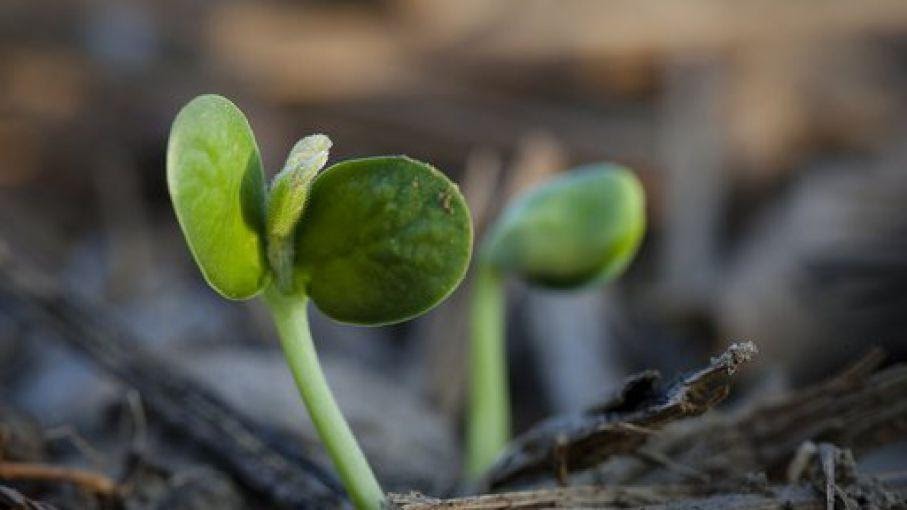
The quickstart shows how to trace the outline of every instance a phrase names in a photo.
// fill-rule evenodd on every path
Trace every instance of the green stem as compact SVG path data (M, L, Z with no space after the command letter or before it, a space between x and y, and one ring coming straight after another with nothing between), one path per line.
M275 277L274 281L278 291L289 294L294 292L293 283L293 265L294 247L291 238L275 235L269 237L267 244L267 251L268 261L273 271Z
M471 376L469 419L467 425L467 450L466 471L469 478L477 478L490 466L510 439L510 407L507 374L505 331L505 302L502 276L490 267L479 265L472 295L470 364Z
M308 299L302 295L287 296L272 285L265 290L264 299L275 321L286 357L300 393L318 433L327 450L354 505L360 510L381 508L384 500L384 495L366 459L334 399L321 368L309 328L306 305Z

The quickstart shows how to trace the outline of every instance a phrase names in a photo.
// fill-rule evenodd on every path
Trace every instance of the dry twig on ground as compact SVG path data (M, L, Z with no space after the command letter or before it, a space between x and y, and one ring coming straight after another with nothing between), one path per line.
M0 485L0 510L56 510L56 506L32 500L14 489Z
M13 481L37 481L71 483L101 496L114 496L117 492L117 485L115 481L105 475L81 469L38 463L14 462L0 462L0 480Z
M730 378L741 365L751 360L758 350L752 342L744 342L731 345L726 352L712 360L708 367L690 374L665 387L659 387L660 377L655 371L649 371L630 378L619 392L608 402L579 415L554 418L541 423L515 439L492 467L479 485L483 489L492 489L556 473L562 481L569 472L591 468L610 456L634 451L648 439L654 430L672 421L701 414L725 398L729 392Z

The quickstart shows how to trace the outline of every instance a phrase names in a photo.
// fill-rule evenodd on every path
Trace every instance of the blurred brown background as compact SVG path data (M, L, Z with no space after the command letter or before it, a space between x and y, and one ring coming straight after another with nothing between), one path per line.
M649 198L650 229L639 259L620 284L564 295L511 284L510 337L518 430L551 413L582 409L633 370L652 366L670 374L694 366L735 338L753 340L763 350L749 391L804 383L825 376L874 345L883 345L895 361L907 353L907 97L907 4L901 0L800 2L779 1L402 1L55 1L4 0L0 6L0 238L14 248L24 248L61 280L110 310L152 348L251 416L311 439L311 430L276 348L272 328L256 304L225 303L205 286L183 243L165 191L164 156L169 124L180 107L197 94L214 91L233 99L250 117L268 169L275 171L296 139L320 131L334 139L333 159L398 152L431 162L459 182L470 203L480 232L510 196L575 164L608 160L632 166L643 178ZM347 328L317 316L314 329L339 398L390 488L445 488L457 475L459 429L464 393L467 282L445 305L413 323L379 329ZM111 442L108 411L123 402L123 389L0 307L0 396L47 426L73 425L102 445Z

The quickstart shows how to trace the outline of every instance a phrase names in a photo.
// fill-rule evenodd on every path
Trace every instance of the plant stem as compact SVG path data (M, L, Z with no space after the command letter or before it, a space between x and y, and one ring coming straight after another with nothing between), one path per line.
M300 393L318 433L327 450L354 505L361 510L381 509L384 499L384 495L366 459L334 399L321 368L309 328L306 306L308 299L302 294L287 296L270 284L263 295L275 321L286 357Z
M503 277L491 267L479 265L472 295L470 364L471 370L470 407L467 435L467 452L466 471L468 477L475 478L488 468L507 443L510 435L510 408L507 372L505 332L505 311Z
M294 291L293 286L293 261L294 249L291 238L274 235L268 238L267 247L267 257L274 274L274 283L277 287L277 290L284 293L291 293Z

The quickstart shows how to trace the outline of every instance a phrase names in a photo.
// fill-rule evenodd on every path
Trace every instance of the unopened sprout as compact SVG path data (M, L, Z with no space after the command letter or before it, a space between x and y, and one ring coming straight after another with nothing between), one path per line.
M623 273L635 255L645 230L644 192L637 178L629 169L609 164L597 164L579 168L533 190L511 203L490 230L479 250L471 305L470 400L467 422L466 472L469 477L478 477L491 465L510 438L510 401L507 388L507 372L505 334L505 298L503 285L506 277L512 275L541 287L567 289L606 283Z
M227 299L244 300L261 295L276 324L286 358L305 405L351 499L358 509L377 509L383 504L384 494L329 389L317 357L308 324L307 304L310 299L322 312L338 321L363 325L390 324L418 316L445 299L462 280L471 256L472 230L469 212L456 186L432 166L401 156L373 157L340 162L318 173L327 161L331 142L325 135L311 135L297 143L270 186L266 187L256 140L245 117L235 105L221 96L205 95L192 100L178 114L171 130L167 154L167 182L175 212L190 250L208 284Z

